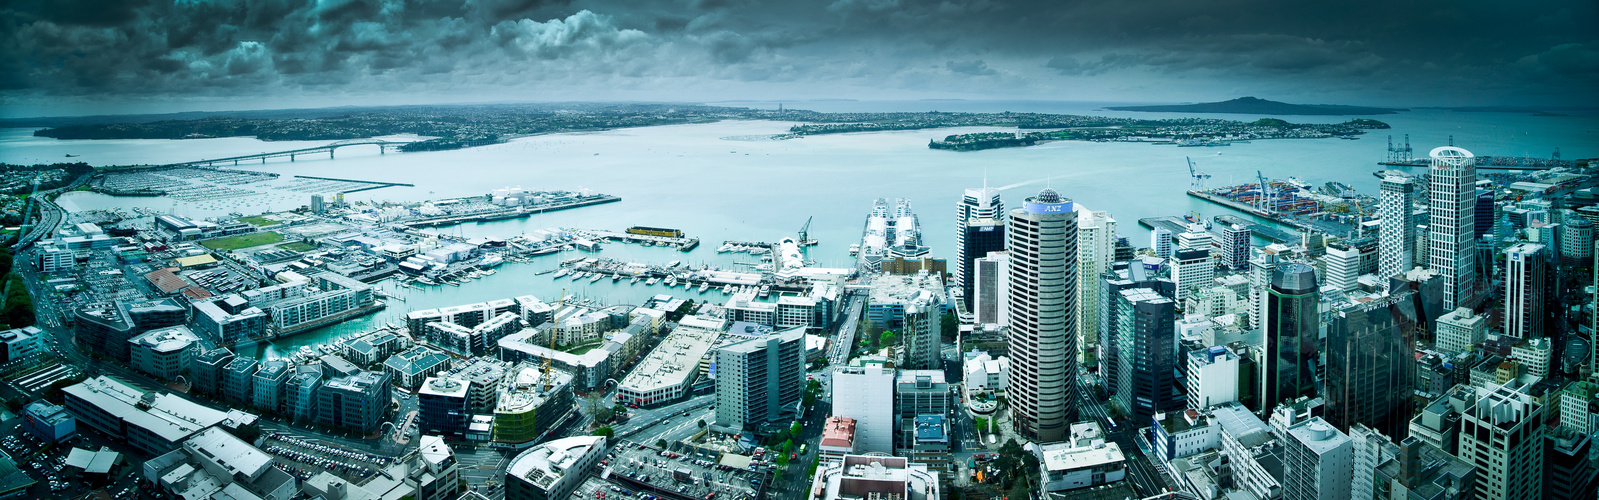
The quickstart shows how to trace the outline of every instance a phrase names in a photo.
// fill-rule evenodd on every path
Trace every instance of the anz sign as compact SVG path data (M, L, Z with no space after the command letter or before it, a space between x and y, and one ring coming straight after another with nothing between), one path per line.
M1025 210L1030 213L1043 214L1049 214L1068 213L1073 211L1073 207L1071 202L1052 204L1036 203L1028 202L1024 204Z

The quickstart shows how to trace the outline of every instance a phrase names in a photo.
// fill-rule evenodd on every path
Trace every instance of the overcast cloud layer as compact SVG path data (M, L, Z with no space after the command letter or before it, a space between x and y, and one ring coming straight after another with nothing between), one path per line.
M736 0L323 0L13 0L0 7L0 102L9 116L215 108L228 109L324 105L519 100L651 100L696 101L831 98L882 99L948 98L1146 101L1212 101L1248 95L1293 102L1409 106L1440 105L1599 105L1599 1L1400 1L1303 2L1271 0L1046 1L1042 2L862 0L757 2Z

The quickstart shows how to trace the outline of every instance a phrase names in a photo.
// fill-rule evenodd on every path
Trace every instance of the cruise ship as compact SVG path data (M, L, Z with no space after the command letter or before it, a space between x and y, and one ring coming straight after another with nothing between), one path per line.
M889 208L887 199L880 198L874 201L874 205L866 220L858 254L860 264L865 267L878 268L882 260L886 256L890 229Z
M927 256L930 252L930 248L922 244L922 233L918 217L913 213L909 199L896 199L896 203L892 214L889 240L892 244L888 249L888 257L893 258L902 258L911 259Z

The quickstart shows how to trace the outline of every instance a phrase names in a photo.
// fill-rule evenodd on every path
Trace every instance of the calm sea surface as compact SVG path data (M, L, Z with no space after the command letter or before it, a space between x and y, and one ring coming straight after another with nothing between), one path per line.
M1017 206L1047 184L1087 208L1109 211L1135 246L1147 246L1147 229L1137 225L1138 218L1199 212L1208 217L1230 211L1184 195L1190 184L1184 157L1191 156L1213 186L1250 182L1258 171L1271 178L1295 177L1316 184L1337 180L1374 195L1388 136L1408 134L1418 156L1450 140L1478 154L1548 157L1558 146L1565 158L1599 158L1599 118L1422 110L1375 117L1394 126L1356 140L1268 140L1217 148L1181 148L1131 143L1055 142L1033 147L970 152L932 151L926 143L951 134L1008 129L968 128L830 135L774 142L756 136L784 133L792 122L740 121L529 137L498 145L445 152L379 154L374 146L340 149L336 158L305 158L241 164L238 168L271 172L416 184L349 194L347 200L404 201L483 195L506 185L541 190L584 188L622 197L622 202L540 215L531 218L438 229L451 235L506 237L552 226L617 230L636 225L678 228L704 242L689 254L665 248L607 244L600 256L658 264L673 260L731 268L757 258L714 252L723 240L772 241L792 234L812 216L811 235L822 242L809 255L823 266L848 267L847 246L858 242L864 218L875 198L911 198L936 257L954 257L954 207L964 188L980 186L986 173L990 186L1018 185L1004 192L1006 206ZM699 299L699 292L622 283L555 280L534 273L554 267L560 256L546 256L525 264L506 263L497 274L459 287L402 288L388 280L379 285L398 297L383 312L287 339L262 348L268 356L384 323L400 323L407 311L531 294L550 301L563 292L613 303L636 303L650 295L667 293ZM66 141L33 137L28 129L0 129L0 163L64 162L67 153L93 165L156 164L319 146L324 142L266 142L250 139ZM79 191L60 197L68 210L147 207L193 217L285 210L308 204L308 194L268 189L260 196L194 203L162 198L119 198ZM1026 111L1162 118L1179 115L1094 111L1098 104L964 101L876 103L841 101L803 104L818 111ZM1287 117L1292 122L1338 122L1349 117ZM1208 115L1224 119L1253 120L1253 115ZM702 297L719 303L726 297L712 290ZM729 103L774 108L777 103Z

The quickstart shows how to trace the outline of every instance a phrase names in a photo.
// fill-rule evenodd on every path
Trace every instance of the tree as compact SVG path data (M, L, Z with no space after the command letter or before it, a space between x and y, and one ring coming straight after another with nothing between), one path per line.
M598 436L603 436L609 439L614 437L614 429L608 426L596 429L592 434Z
M801 436L802 432L802 423L798 421L794 421L790 427L790 435L796 437Z
M946 342L953 342L957 337L959 330L959 320L953 312L943 314L940 324L941 326L941 339Z
M697 424L699 428L705 428L709 425L707 423L704 419L700 419Z
M895 345L897 340L897 335L892 331L884 331L881 335L879 341L879 347L885 347Z
M655 443L656 447L663 449L667 448L669 444L665 439L658 439Z
M606 423L610 422L615 417L614 410L607 408L601 408L594 413L596 422Z

